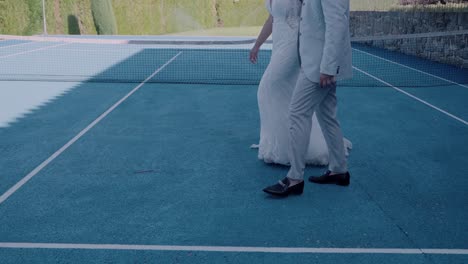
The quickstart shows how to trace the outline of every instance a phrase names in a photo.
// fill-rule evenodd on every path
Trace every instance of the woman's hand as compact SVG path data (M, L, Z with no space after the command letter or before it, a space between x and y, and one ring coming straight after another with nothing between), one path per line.
M250 52L250 59L251 63L255 64L257 63L259 48L255 47L253 47Z
M272 33L273 18L270 14L268 18L265 22L263 27L256 41L256 42L250 52L250 60L253 64L257 64L258 55L260 48L267 39Z

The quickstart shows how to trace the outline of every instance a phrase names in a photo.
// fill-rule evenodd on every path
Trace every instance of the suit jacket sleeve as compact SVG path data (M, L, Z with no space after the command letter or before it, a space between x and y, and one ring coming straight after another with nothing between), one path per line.
M345 45L346 37L349 33L349 0L321 0L325 24L325 42L322 59L320 67L320 71L321 73L334 76L338 74L340 69L340 62L342 58Z

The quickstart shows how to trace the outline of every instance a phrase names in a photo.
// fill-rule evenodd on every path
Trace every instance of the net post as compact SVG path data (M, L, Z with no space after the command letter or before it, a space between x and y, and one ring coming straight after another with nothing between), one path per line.
M48 35L47 31L46 16L45 0L42 0L42 8L43 24L43 35Z

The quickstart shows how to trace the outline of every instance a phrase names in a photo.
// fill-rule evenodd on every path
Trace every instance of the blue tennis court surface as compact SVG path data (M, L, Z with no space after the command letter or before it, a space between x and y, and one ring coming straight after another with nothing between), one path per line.
M345 136L353 142L353 148L349 160L352 182L349 188L306 184L303 196L277 199L264 195L262 188L283 177L287 171L287 167L267 165L257 159L257 152L248 147L258 141L259 123L257 104L257 85L249 82L261 76L267 61L254 65L248 64L248 49L221 52L217 60L210 59L210 50L187 48L156 49L150 46L115 46L48 42L2 41L0 45L1 82L0 95L16 89L29 89L32 94L48 86L55 89L64 87L60 94L29 109L17 119L3 124L0 129L0 263L383 263L468 263L468 179L465 165L468 160L468 71L399 54L383 56L386 51L354 46L355 78L339 88L339 115ZM325 168L307 167L305 175L320 174ZM37 63L44 63L42 67L29 67Z

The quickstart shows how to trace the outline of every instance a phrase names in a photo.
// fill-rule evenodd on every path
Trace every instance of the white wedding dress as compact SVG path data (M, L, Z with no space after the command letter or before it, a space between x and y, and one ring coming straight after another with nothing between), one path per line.
M260 126L260 141L258 146L258 158L268 163L274 163L278 164L289 165L288 151L289 139L289 105L295 85L300 69L298 53L298 30L301 4L300 0L266 0L266 6L268 10L273 17L273 33L272 31L273 45L271 59L269 64L260 82L258 90L258 101L261 125ZM323 135L315 114L313 116L312 128L309 145L306 157L306 163L313 165L324 165L328 164L328 149ZM344 141L346 152L352 147L351 142L345 139Z

